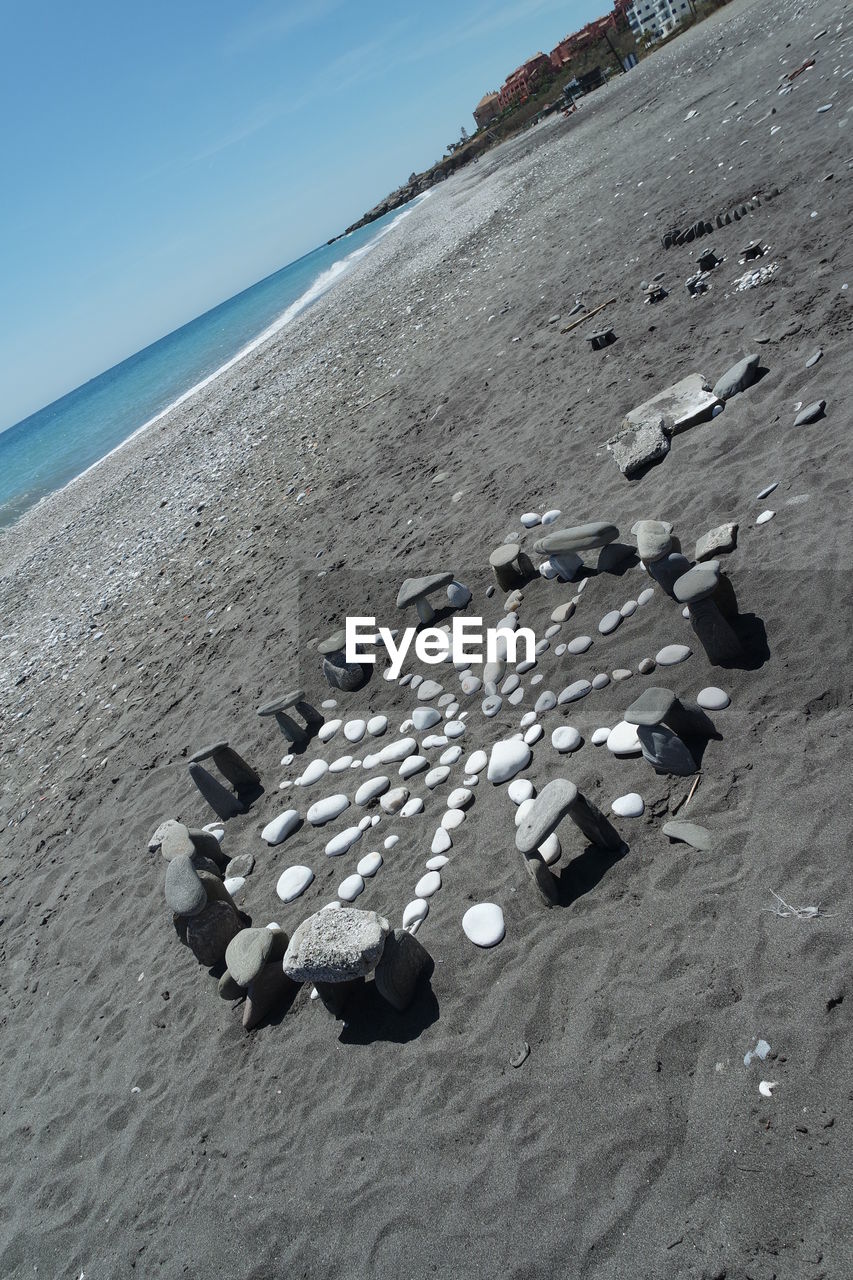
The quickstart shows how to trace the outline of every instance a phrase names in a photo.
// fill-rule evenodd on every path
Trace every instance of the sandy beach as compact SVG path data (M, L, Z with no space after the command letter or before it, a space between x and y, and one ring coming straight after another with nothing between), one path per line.
M837 1L767 6L737 0L589 98L570 119L552 118L440 185L335 288L268 343L0 536L0 787L2 1140L0 1272L4 1277L500 1277L564 1276L587 1280L845 1280L853 1273L850 1231L851 799L849 776L853 436L850 431L853 28ZM164 818L199 827L215 818L187 774L188 757L206 742L226 737L260 773L265 794L226 827L222 850L257 859L237 902L259 927L276 920L288 933L328 901L368 847L329 859L322 846L348 817L267 848L259 832L279 812L352 787L322 781L303 796L292 784L309 758L343 754L341 736L282 767L285 742L257 706L294 685L344 719L386 715L390 740L418 702L410 688L375 675L359 693L330 691L315 646L354 612L401 624L394 602L403 579L452 569L491 626L503 616L504 593L489 596L489 553L514 533L529 553L543 528L524 529L521 513L561 509L560 526L611 520L629 545L635 520L669 520L689 558L700 535L737 521L737 548L722 558L750 645L741 665L712 667L677 605L662 592L606 637L597 621L654 582L640 565L591 577L557 639L595 637L583 658L539 656L542 681L489 719L470 696L462 756L512 736L542 690L624 667L633 675L547 713L527 776L537 789L566 776L605 812L625 792L643 796L643 817L614 819L628 851L598 858L561 828L560 905L547 909L515 850L514 804L482 775L419 937L435 970L402 1015L372 997L342 1024L303 988L288 1010L246 1035L236 1010L176 935L164 896L165 861L147 842ZM646 681L693 700L706 685L728 692L687 809L691 779L657 774L640 755L620 759L589 741L594 728L617 724ZM756 352L761 376L716 417L672 437L669 455L637 479L626 480L605 446L631 408L693 372L715 383L738 360ZM376 836L401 836L356 903L399 926L460 765L434 794L417 774L406 783L426 811L408 819L383 816ZM575 586L539 578L525 588L520 620L540 637ZM460 927L464 911L481 900L502 906L507 936L493 949L475 948ZM692 243L663 249L663 232L740 207L758 194L757 208ZM676 811L713 833L709 851L670 841L660 828ZM275 896L279 873L296 862L313 868L315 881L291 904ZM646 678L637 664L670 643L691 645L690 660ZM709 247L722 259L696 297L684 285ZM564 722L581 730L583 749L559 756L550 733ZM590 310L613 298L601 315L565 334L578 299ZM774 265L766 283L737 289L747 269ZM458 688L452 668L405 667ZM593 351L585 334L610 326L617 341ZM668 297L649 305L643 291L661 273ZM819 420L794 427L800 409L824 399ZM772 1049L766 1061L743 1065L759 1037ZM754 240L767 250L756 264L739 261ZM786 915L775 898L818 914Z

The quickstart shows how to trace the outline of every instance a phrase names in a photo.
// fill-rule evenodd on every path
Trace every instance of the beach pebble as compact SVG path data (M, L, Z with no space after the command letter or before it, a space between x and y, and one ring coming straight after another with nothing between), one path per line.
M363 833L360 827L356 826L347 828L332 838L325 846L325 852L327 856L334 857L342 855L356 842L361 838Z
M534 805L534 798L530 797L522 801L518 806L514 819L516 827L520 826Z
M353 762L353 757L349 754L335 759L329 767L329 772L337 774L350 768Z
M429 913L429 904L424 898L417 898L407 904L404 909L402 918L403 928L414 933Z
M363 783L357 790L354 797L355 805L365 806L388 790L390 786L390 779L384 775L378 775Z
M806 425L814 422L823 417L826 404L825 400L817 400L804 407L797 415L794 421L794 426Z
M429 789L433 789L445 781L448 777L450 773L449 767L439 765L430 770L425 776L424 780L425 784Z
M322 709L326 710L333 709L337 707L337 700L329 698L322 701L321 705Z
M611 730L607 727L600 727L595 730L591 736L591 743L596 746L604 745L607 741Z
M568 753L576 750L582 745L582 736L574 726L564 725L555 729L551 736L551 744L559 753Z
M508 702L512 705L518 705L523 699L524 695L524 691L523 687L521 687L508 696Z
M621 682L632 677L632 672L630 669L620 668L615 668L612 673L612 678L614 682Z
M482 706L483 713L486 717L490 718L497 714L500 710L502 705L502 700L499 695L494 694L484 699Z
M360 742L364 736L366 731L366 722L362 719L356 719L345 723L343 733L347 741L354 744Z
M554 708L557 703L557 695L551 690L544 690L537 699L534 705L534 714L538 716Z
M309 822L314 826L320 826L340 815L350 804L348 797L342 793L338 793L318 801L310 806L306 815Z
M391 834L384 839L383 846L386 850L391 850L399 841L399 836L396 834Z
M431 844L431 853L436 854L440 854L444 853L452 847L452 840L448 831L443 827L439 827L434 834Z
M600 633L605 635L611 633L619 626L623 619L622 614L620 610L612 610L605 615L600 621L598 625L598 629Z
M418 755L408 757L403 761L398 770L399 776L405 780L417 773L421 771L429 768L429 763L428 758Z
M643 814L645 807L641 796L637 793L629 792L613 801L611 805L611 810L616 814L623 817L638 817Z
M532 798L534 794L534 788L533 784L529 779L523 778L516 778L509 785L507 789L507 794L510 800L517 806L522 804L527 800Z
M466 815L463 810L454 808L446 811L441 819L441 827L447 831L453 831L463 824Z
M442 719L441 713L435 708L431 707L416 707L412 713L412 724L417 731L421 732L431 728L440 722Z
M320 741L325 742L331 739L337 732L343 723L341 719L334 719L324 723L318 731L318 737Z
M660 649L656 655L655 661L659 665L667 666L679 664L691 656L692 651L688 646L680 644L670 644Z
M778 486L778 480L764 487L756 496L758 500L762 500L771 494Z
M468 758L465 765L465 771L469 774L479 774L486 766L488 762L488 757L485 751L480 749L473 752Z
M453 608L463 608L472 600L472 594L469 588L461 583L454 581L446 588L446 596L449 603Z
M697 702L699 706L707 710L720 710L724 709L730 705L731 700L728 694L723 690L718 687L712 686L701 689L697 697Z
M458 787L453 790L447 798L447 807L450 809L464 809L473 801L473 793L465 787Z
M367 731L372 736L381 736L386 732L388 725L388 720L386 716L382 715L376 715L367 721Z
M363 877L371 877L376 874L383 863L382 856L377 852L370 852L360 859L357 865L357 873Z
M643 606L651 601L654 596L654 589L650 587L640 592L637 598L637 602L639 606Z
M355 873L346 877L339 885L337 891L338 897L343 901L350 902L355 900L363 891L365 887L365 882L360 874Z
M641 750L641 745L637 733L637 726L623 720L610 730L606 742L607 749L616 756L625 756L639 754Z
M391 814L399 813L409 796L409 792L407 788L400 786L391 789L381 796L380 801L380 806L386 814Z
M683 842L700 851L706 851L711 848L712 840L710 832L704 827L698 824L687 821L676 820L665 823L662 827L662 833L673 840Z
M400 816L404 818L408 818L416 815L424 810L424 802L422 798L418 797L411 797L403 806L400 811Z
M520 679L517 674L513 673L506 678L501 686L500 691L502 695L508 695L518 688L520 683Z
M599 673L594 676L591 682L593 690L599 690L607 687L610 683L610 676L606 673Z
M451 720L446 722L444 729L446 737L452 740L463 736L466 730L463 720Z
M269 845L274 846L284 841L298 826L301 820L298 811L294 809L289 809L280 814L265 826L261 833L261 838Z
M549 509L542 515L541 520L542 525L546 526L551 524L557 520L561 514L561 509Z
M560 859L562 851L560 841L556 832L552 832L538 848L538 852L542 858L546 865L550 866Z
M225 869L226 877L245 877L249 876L254 868L255 862L255 857L251 854L239 855L229 861Z
M295 865L288 868L280 875L276 887L276 893L283 902L290 902L299 897L314 880L314 873L309 867L301 865Z
M323 777L329 769L327 762L321 759L316 759L309 764L300 777L296 781L296 785L303 786L307 786L311 785Z
M522 741L511 739L499 741L492 746L487 773L488 780L496 785L506 782L527 767L532 757L530 747Z
M654 660L649 658L643 658L638 665L638 671L642 674L651 674L656 668L656 664Z
M449 860L445 854L439 854L431 857L427 860L426 865L427 870L434 871L441 871L444 866L448 864Z
M433 734L425 736L422 741L421 746L423 750L428 750L447 745L448 739L446 735L442 734Z
M443 686L436 681L431 679L425 679L418 685L418 699L421 701L427 701L435 699L444 692Z
M593 642L591 637L584 635L579 635L567 643L567 651L574 655L582 654L590 648Z
M588 694L592 688L591 682L584 679L579 679L562 690L558 698L558 704L561 705L578 700Z
M774 518L775 512L771 510L765 510L756 518L755 525L762 525L768 522Z
M419 879L415 887L415 895L420 898L427 899L434 895L441 887L441 876L439 870L429 871Z
M543 725L537 723L530 726L523 735L523 741L529 745L533 745L541 739L544 733Z
M532 528L541 523L541 517L538 513L532 512L527 512L521 515L520 520L522 524L525 528Z
M505 936L505 926L503 913L500 907L492 903L478 903L468 909L463 916L462 925L465 934L471 942L480 947L487 948L497 945Z
M455 744L446 749L439 758L440 764L450 766L456 763L462 755L462 746Z
M556 607L551 614L551 621L559 624L564 622L571 618L575 611L576 605L574 600L569 600Z
M620 613L623 619L630 617L635 613L638 607L638 600L630 599L621 606Z

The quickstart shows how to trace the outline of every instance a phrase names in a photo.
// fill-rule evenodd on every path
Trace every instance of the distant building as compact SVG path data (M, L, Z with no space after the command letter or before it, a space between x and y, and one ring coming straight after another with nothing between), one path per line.
M571 61L573 57L603 40L608 31L625 30L629 24L627 16L633 0L616 0L612 12L604 17L593 21L580 30L566 37L551 51L550 60L553 69L558 71L566 67Z
M510 74L498 93L499 103L502 110L511 105L526 100L542 81L546 74L550 75L552 68L551 59L540 51Z
M635 0L627 11L628 24L636 40L646 34L655 40L668 36L691 12L690 0Z
M478 128L484 128L498 117L501 109L499 95L496 91L485 94L473 111L474 118Z

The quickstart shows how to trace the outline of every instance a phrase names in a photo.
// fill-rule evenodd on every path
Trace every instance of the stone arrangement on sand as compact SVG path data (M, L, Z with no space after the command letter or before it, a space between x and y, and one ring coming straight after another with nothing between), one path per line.
M711 664L744 665L734 592L719 559L737 548L738 521L696 533L696 560L685 555L672 521L655 517L636 519L625 542L611 519L573 523L556 507L521 515L522 535L511 534L487 556L489 574L506 599L495 598L496 649L482 666L447 653L425 671L411 652L385 713L357 711L365 668L346 663L342 630L318 645L326 680L355 703L349 719L329 697L318 713L300 688L258 707L258 715L274 717L291 750L281 763L297 770L278 785L294 797L290 807L264 819L259 833L278 900L292 910L318 889L319 861L342 860L336 899L298 920L290 936L276 923L257 929L233 902L255 864L255 850L242 852L229 876L216 833L165 822L151 840L167 860L166 895L178 933L202 963L221 971L221 996L242 1002L246 1030L291 1007L303 983L338 1017L358 1014L354 998L369 978L378 996L400 1012L409 1007L433 961L416 935L425 924L437 895L446 894L466 849L477 842L466 834L471 816L479 822L481 780L507 796L514 811L514 845L541 899L551 908L567 900L556 865L564 854L558 827L568 817L586 842L586 856L613 864L629 849L630 841L564 770L578 761L584 778L593 757L596 791L609 769L632 771L641 758L663 779L695 778L708 742L720 737L707 712L726 710L728 692L709 683L690 701L671 688L649 685L620 697L621 685L660 670L679 672L694 656L674 629L688 622ZM747 356L712 387L699 375L688 377L634 412L632 431L656 421L674 434L752 383L758 360ZM225 819L235 817L262 795L259 775L225 742L192 757L191 774L204 796ZM395 598L399 610L415 609L420 626L452 631L436 609L464 611L473 594L450 570L405 580ZM501 903L483 899L460 912L459 925L471 944L487 950L501 943L507 928ZM649 653L624 666L607 660L607 651L642 623L652 602L667 629ZM398 899L399 925L392 928L384 884L413 840L423 846L423 869L412 873L410 896ZM641 789L614 788L606 803L620 822L651 821ZM544 602L547 622L535 636L535 652L511 663L509 637ZM711 843L703 828L683 820L660 831L701 851ZM231 784L230 807L197 770L210 759ZM617 719L596 725L594 705L605 693ZM564 719L577 709L595 726L585 731ZM282 866L278 851L293 844L300 856ZM366 893L382 910L352 905ZM377 665L391 660L375 636ZM407 705L394 733L392 714L402 701ZM548 775L538 795L530 772ZM572 583L573 596L558 598L563 585Z

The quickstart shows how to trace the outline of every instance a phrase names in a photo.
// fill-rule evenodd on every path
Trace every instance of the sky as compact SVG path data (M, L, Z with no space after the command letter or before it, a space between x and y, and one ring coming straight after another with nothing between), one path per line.
M5 65L0 80L0 174L0 430L17 421L338 233L410 176L435 162L463 127L474 132L473 107L521 62L608 10L610 0L444 0L403 4L396 0L157 0L135 5L99 0L0 0Z

